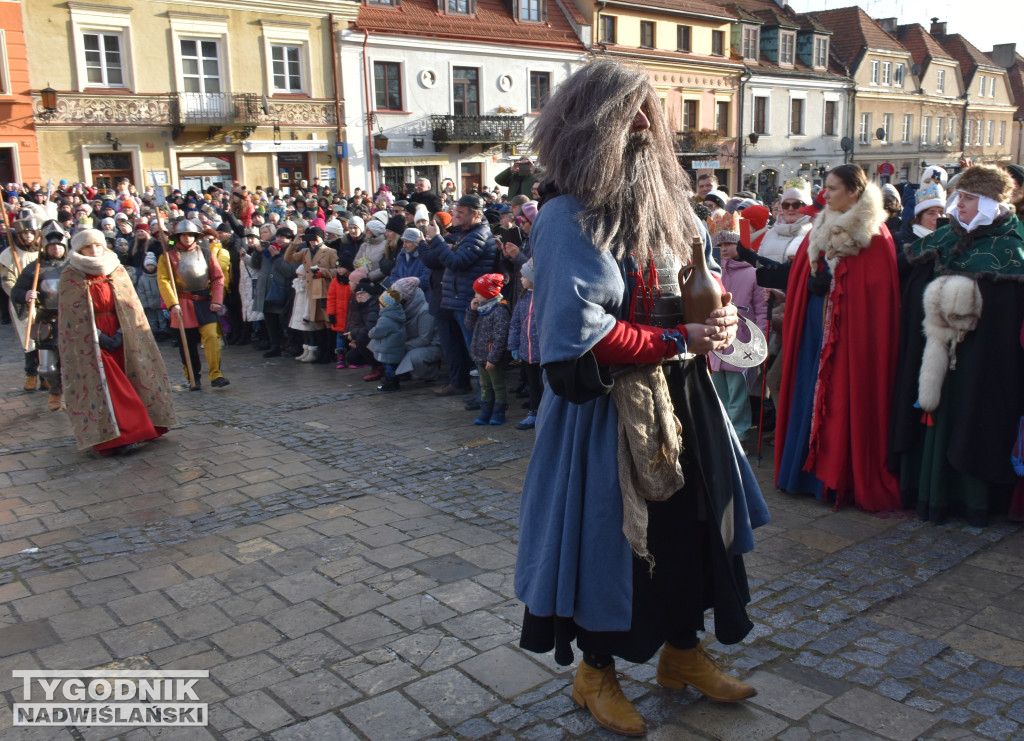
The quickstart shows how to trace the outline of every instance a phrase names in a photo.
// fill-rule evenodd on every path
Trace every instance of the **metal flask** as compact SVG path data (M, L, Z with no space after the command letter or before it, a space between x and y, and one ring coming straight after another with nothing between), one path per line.
M188 292L194 292L206 290L209 286L209 268L201 250L197 248L183 252L179 252L178 256L177 277Z

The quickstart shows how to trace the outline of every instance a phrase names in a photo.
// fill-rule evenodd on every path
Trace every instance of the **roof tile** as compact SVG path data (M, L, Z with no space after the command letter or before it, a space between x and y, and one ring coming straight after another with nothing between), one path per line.
M900 25L897 29L898 40L911 52L915 63L924 68L930 59L938 59L953 60L949 53L945 51L939 42L928 33L921 24Z
M832 50L848 66L855 61L865 47L896 52L907 51L896 38L884 31L862 8L855 6L831 10L816 11L811 14L815 19L833 31Z

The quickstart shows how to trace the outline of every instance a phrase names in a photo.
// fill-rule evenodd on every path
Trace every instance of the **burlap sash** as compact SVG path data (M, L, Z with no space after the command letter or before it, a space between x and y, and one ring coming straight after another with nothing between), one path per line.
M683 486L684 480L680 459L682 449L681 424L674 413L666 379L661 365L649 364L616 378L611 392L618 414L618 467L623 506L623 531L634 553L648 561L653 569L653 558L648 550L646 534L648 522L647 501L665 501Z

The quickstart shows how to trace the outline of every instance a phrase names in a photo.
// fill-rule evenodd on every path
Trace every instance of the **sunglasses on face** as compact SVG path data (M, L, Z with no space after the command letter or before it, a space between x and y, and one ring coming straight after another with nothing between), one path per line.
M783 210L796 210L802 207L804 205L800 202L787 201L780 204L780 205Z

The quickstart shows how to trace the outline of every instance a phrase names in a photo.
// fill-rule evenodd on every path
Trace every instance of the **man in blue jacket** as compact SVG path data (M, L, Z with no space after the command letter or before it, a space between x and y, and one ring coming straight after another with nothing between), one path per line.
M441 311L436 320L443 354L449 366L449 383L434 392L440 396L462 395L470 392L469 371L471 367L468 352L471 335L465 324L465 314L474 295L473 282L481 275L497 271L498 251L494 237L483 215L484 201L477 194L467 194L459 200L453 214L452 229L445 239L441 237L435 225L426 226L428 248L421 251L421 258L427 267L443 267Z

